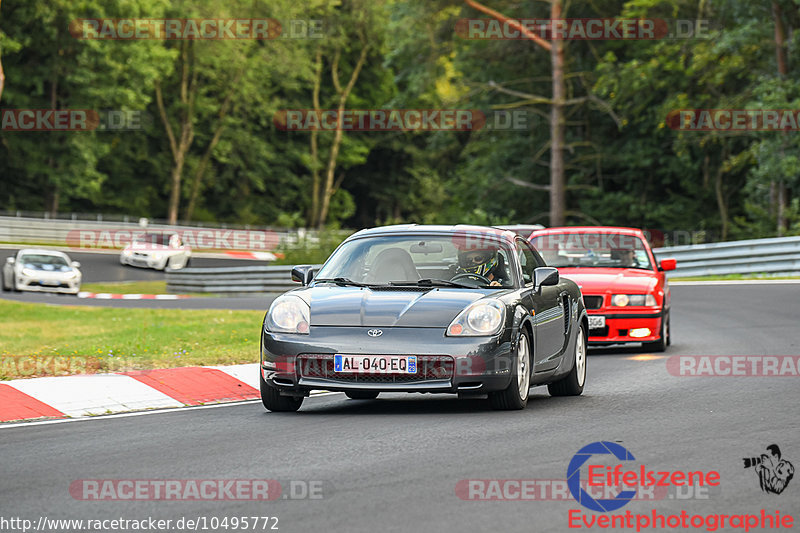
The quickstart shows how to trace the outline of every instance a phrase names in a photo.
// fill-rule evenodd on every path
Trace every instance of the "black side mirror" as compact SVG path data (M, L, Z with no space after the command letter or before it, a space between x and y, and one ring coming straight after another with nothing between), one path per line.
M534 286L537 291L544 286L551 286L559 284L560 278L559 273L557 269L553 267L539 267L534 270Z
M312 265L297 265L292 268L291 272L291 276L292 280L296 282L300 282L303 286L307 286L312 280L314 276L314 273L312 269Z

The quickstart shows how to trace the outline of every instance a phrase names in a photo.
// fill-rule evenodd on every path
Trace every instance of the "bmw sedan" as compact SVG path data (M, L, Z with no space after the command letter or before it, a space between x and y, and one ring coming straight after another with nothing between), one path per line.
M82 275L79 269L80 263L71 260L66 254L56 251L40 249L22 249L13 257L8 257L3 267L2 276L3 290L50 292L77 294L80 289Z
M120 254L120 264L162 270L169 268L173 270L181 269L188 266L191 258L191 247L184 243L178 233L147 233L140 236L125 247Z
M530 239L535 248L543 254L549 265L557 267L563 276L573 280L581 287L589 316L589 345L598 345L641 343L645 349L663 353L671 342L670 313L670 290L665 271L676 269L676 259L666 258L657 261L642 231L634 228L604 227L564 227L539 230L532 233Z
M291 277L303 285L273 300L262 325L260 376L263 405L270 411L296 411L312 390L340 391L355 399L375 399L381 392L448 393L464 396L486 394L493 409L523 409L527 404L530 386L547 385L551 395L580 395L586 379L587 318L578 286L547 265L528 242L513 232L472 226L433 226L402 225L363 230L346 239L316 273L309 264L293 268Z

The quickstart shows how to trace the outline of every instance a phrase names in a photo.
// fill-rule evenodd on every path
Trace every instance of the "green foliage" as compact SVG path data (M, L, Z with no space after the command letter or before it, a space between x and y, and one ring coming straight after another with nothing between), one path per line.
M328 222L331 228L398 223L546 223L549 206L549 108L529 96L549 98L551 91L550 53L527 40L466 40L454 33L457 20L485 16L461 2L402 0L206 0L118 0L3 0L0 16L0 52L7 77L3 108L121 109L142 112L146 119L142 130L69 133L0 133L0 201L5 209L116 212L156 218L166 218L173 158L155 99L155 84L162 86L166 111L175 132L187 110L181 98L182 54L186 49L195 92L191 122L194 138L186 154L179 212L185 214L197 181L194 220L292 227L304 226L312 205L311 133L280 131L272 121L277 110L311 108L317 52L322 56L320 107L330 109L339 103L332 73L337 64L340 83L345 85L365 44L369 46L366 62L346 104L347 108L522 110L530 117L527 129L507 131L486 129L464 132L346 132L342 137ZM781 0L789 73L778 75L772 3L740 0L603 0L568 4L567 16L712 20L709 34L698 38L627 41L570 41L566 46L568 108L566 168L569 223L610 224L705 232L709 239L758 237L777 234L776 186L784 187L783 233L800 233L800 135L775 132L691 132L671 130L665 118L676 109L800 109L798 1ZM322 19L323 39L196 41L118 41L73 39L68 30L71 19L129 17ZM547 18L548 3L486 0L484 4L513 18ZM321 262L339 237L284 250L288 263ZM319 132L317 166L323 175L334 138L333 132Z

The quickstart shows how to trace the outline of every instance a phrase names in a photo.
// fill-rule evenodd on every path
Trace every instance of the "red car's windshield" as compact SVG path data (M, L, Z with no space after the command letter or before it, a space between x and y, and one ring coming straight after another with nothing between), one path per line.
M531 242L544 258L548 266L559 267L616 268L632 268L652 270L652 265L649 258L646 245L639 236L614 233L552 233L532 237Z

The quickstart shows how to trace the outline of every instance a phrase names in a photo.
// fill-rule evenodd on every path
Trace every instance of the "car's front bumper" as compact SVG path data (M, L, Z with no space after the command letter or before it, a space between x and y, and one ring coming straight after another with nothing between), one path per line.
M304 395L313 390L345 391L352 390L477 394L506 389L510 383L513 351L510 334L490 337L446 337L444 328L381 328L383 333L378 339L367 336L370 327L312 327L308 336L262 332L261 363L262 377L267 384L287 394ZM334 372L332 362L334 354L355 355L413 355L418 357L420 368L417 375L401 374L363 374L355 375Z
M604 316L606 326L601 329L589 329L588 343L592 345L615 344L650 342L659 341L663 315L662 311L639 311L622 313L617 310L606 310L602 309L590 311L588 316ZM631 331L640 330L637 336L631 336ZM641 330L649 330L649 334L642 335Z
M65 280L45 279L41 279L33 277L23 276L16 277L16 288L21 291L43 292L73 294L77 294L80 289L81 280L77 278Z
M123 255L120 256L120 264L144 268L150 268L160 270L164 270L168 258L162 257L158 259L148 256L134 254L129 256Z

